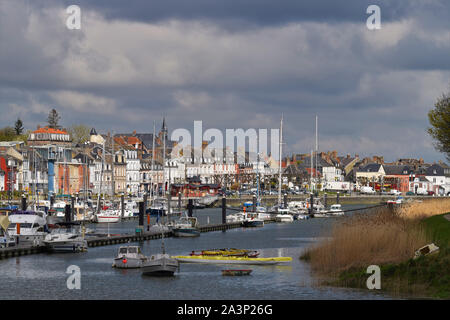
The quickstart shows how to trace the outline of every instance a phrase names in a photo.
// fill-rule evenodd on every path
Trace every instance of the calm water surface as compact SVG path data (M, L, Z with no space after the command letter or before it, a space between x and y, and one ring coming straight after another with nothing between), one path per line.
M89 248L88 252L76 254L39 254L0 260L0 276L2 284L0 288L0 299L160 299L169 300L211 299L215 300L224 299L234 300L243 299L280 299L284 300L299 299L390 299L390 296L367 290L346 289L316 286L308 264L298 259L301 253L309 246L327 236L331 226L338 218L324 218L296 221L289 224L266 224L263 228L247 229L241 228L232 230L203 233L198 238L168 238L164 239L166 250L169 254L178 255L187 254L193 250L233 247L260 250L260 257L279 256L290 256L294 259L290 264L275 266L234 266L238 268L253 269L252 275L241 277L223 277L220 270L230 267L225 265L182 264L175 276L170 278L156 278L142 276L140 270L118 270L111 267L114 258L121 244ZM203 209L194 212L201 224L221 222L221 209ZM69 276L66 271L69 265L77 265L81 271L81 290L68 290L66 282ZM109 225L109 233L134 232L137 221L128 221ZM145 255L161 251L161 239L141 242L140 244ZM103 224L94 224L89 226L97 231L108 233L108 226Z

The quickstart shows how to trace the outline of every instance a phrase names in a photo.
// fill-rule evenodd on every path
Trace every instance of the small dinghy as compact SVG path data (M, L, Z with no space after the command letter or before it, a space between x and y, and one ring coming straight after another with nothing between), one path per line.
M225 276L240 276L251 275L249 274L253 271L250 269L245 269L247 270L241 269L225 269L227 270L222 270L222 275Z

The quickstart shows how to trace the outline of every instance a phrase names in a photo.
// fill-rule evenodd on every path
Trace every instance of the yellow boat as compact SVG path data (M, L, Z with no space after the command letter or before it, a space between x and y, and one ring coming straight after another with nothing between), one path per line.
M192 251L190 255L193 256L193 255L202 256L236 256L245 257L245 256L254 258L258 256L259 254L258 252L254 250L240 249L231 248L228 248L224 249L213 249L197 251Z
M241 257L231 256L209 255L191 255L189 256L172 256L172 258L176 259L180 262L191 263L198 263L221 264L242 264L265 265L271 265L293 261L291 257L277 257L257 258Z

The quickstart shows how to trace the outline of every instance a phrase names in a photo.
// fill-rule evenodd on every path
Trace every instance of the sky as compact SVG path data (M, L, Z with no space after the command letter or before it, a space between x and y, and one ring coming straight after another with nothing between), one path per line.
M36 0L0 0L0 127L12 126L19 117L27 130L45 125L49 111L54 107L59 113L63 127L81 124L94 128L99 132L152 132L154 120L159 128L164 116L170 133L178 127L193 131L194 120L202 120L204 130L211 128L225 129L278 128L283 114L284 155L294 153L308 153L315 148L315 117L318 116L319 151L337 150L340 155L357 154L361 156L383 155L387 161L403 158L422 158L430 163L446 158L434 149L432 140L426 131L429 126L427 114L441 95L450 91L450 2L446 0L377 1L353 0L226 0L171 0L159 1L80 0L76 1ZM65 9L74 3L81 8L81 30L69 30L66 25L69 15ZM371 14L365 11L372 3L380 7L381 29L370 30L365 23Z

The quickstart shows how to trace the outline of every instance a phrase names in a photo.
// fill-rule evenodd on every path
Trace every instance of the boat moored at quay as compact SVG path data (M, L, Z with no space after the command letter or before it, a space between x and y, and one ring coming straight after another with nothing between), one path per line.
M121 246L118 251L118 253L114 260L112 267L120 269L126 269L141 268L144 262L149 259L141 252L140 246Z
M27 210L28 211L18 210L12 210L8 215L9 224L7 230L9 236L17 238L19 243L24 244L35 246L41 245L45 237L48 233L48 229L45 212L41 211Z

